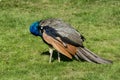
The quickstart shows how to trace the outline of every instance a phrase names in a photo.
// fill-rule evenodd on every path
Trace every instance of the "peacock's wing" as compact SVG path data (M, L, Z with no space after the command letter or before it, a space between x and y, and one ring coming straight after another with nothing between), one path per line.
M75 29L71 27L72 26L66 23L61 20L57 19L46 19L48 20L44 20L40 22L40 26L43 26L45 31L47 32L45 33L52 37L56 39L58 39L58 38L62 41L64 42L62 43L66 43L76 46L83 46L84 37L76 30Z

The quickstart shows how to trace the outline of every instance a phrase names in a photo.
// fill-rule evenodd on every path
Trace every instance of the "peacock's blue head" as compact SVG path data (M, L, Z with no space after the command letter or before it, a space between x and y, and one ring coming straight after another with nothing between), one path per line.
M36 22L32 23L30 27L30 31L33 35L37 36L41 36L41 34L39 30L39 22Z

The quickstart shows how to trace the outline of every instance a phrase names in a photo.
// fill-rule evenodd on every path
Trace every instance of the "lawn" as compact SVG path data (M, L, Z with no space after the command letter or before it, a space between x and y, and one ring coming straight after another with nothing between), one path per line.
M118 0L0 0L0 80L120 80L120 1ZM36 37L30 34L29 29L30 24L35 21L43 19L47 19L45 18L59 18L70 24L82 34L85 36L86 40L84 43L85 46L98 55L107 59L113 60L113 64L97 64L85 62L79 62L74 59L73 60L63 59L66 57L62 56L62 61L59 63L56 58L56 54L54 54L53 62L50 64L48 63L49 59L48 46L45 44L43 42L39 37Z

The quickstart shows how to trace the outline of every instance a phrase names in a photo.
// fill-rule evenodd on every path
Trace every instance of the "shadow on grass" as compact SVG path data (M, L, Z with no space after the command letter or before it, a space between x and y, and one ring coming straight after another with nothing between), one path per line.
M72 59L70 59L67 57L61 54L60 53L60 57L61 61L66 62L70 62L74 60L77 60L73 57ZM52 58L52 62L55 62L53 61L58 60L58 56L57 51L54 50ZM46 55L50 56L49 51L45 51L47 52L44 52L40 55ZM85 61L81 59L82 63L83 62Z

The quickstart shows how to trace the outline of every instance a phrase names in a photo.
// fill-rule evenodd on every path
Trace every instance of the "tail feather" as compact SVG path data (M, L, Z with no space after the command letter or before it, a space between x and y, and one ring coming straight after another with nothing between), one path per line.
M86 48L83 48L79 47L77 51L77 54L76 55L80 58L85 60L89 62L92 62L101 64L105 64L112 63L112 61L104 59L98 56Z
M110 60L105 59L100 57L94 53L89 50L90 49L84 48L85 50L89 52L97 58L99 57L100 59L106 62L108 62L112 63L112 61Z
M81 50L79 50L77 54L80 58L89 62L92 62L88 57L83 54L84 52Z

